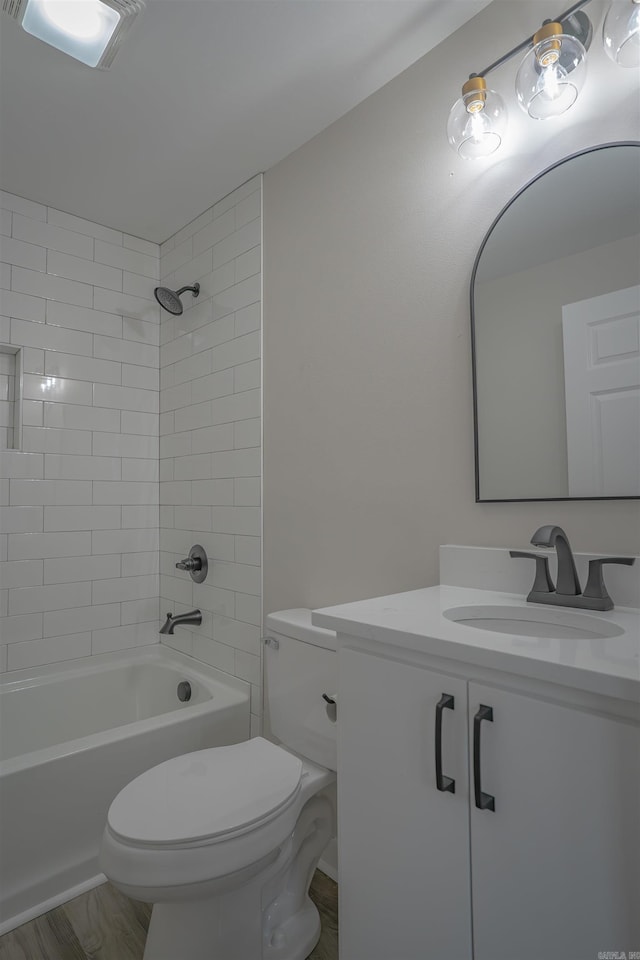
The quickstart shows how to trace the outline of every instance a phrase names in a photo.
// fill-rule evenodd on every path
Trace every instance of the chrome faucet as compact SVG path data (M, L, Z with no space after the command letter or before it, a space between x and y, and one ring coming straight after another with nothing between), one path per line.
M195 609L186 613L173 616L171 612L167 612L167 619L158 632L163 635L173 635L175 626L191 624L194 625L201 625L202 621L202 615L200 609Z
M604 583L602 568L607 562L633 566L636 558L628 557L604 557L590 560L587 583L583 594L568 538L563 529L554 525L544 525L535 532L531 539L533 545L539 547L555 547L557 555L557 579L555 587L549 572L547 555L521 551L510 551L510 556L530 558L536 560L536 573L533 587L526 599L532 602L594 610L605 611L613 608L613 603Z

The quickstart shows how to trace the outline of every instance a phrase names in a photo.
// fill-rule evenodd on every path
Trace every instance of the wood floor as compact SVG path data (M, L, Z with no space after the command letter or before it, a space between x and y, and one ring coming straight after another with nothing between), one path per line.
M105 883L20 927L0 937L0 960L141 960L151 911L150 906L126 898L109 883ZM311 886L310 894L320 913L322 924L322 936L308 960L338 960L337 933L337 884L317 870Z

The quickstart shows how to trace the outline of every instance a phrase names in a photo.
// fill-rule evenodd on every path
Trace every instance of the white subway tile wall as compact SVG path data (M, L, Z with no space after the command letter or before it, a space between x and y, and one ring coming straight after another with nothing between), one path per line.
M24 375L22 448L0 453L0 670L19 669L158 641L159 611L183 612L197 605L203 612L202 628L180 628L162 641L252 684L252 733L260 732L262 720L261 659L261 178L257 176L159 246L9 194L0 194L0 342L21 349ZM183 316L162 315L152 295L159 278L172 289L200 281L200 297L185 294ZM204 545L212 564L206 583L198 585L174 567L196 541ZM7 359L0 368L0 402L8 405L12 389ZM4 446L12 446L8 423L0 422ZM13 412L0 405L0 419L12 420Z
M162 611L183 612L198 606L203 612L202 627L181 627L161 641L252 684L252 733L260 732L262 715L261 666L261 229L261 177L256 177L229 195L161 245L161 283L173 289L198 281L201 286L199 298L183 295L184 313L177 318L162 312L160 328L160 590ZM196 584L175 569L175 563L187 555L193 543L203 544L211 561L206 583ZM104 262L118 268L120 262L114 257ZM101 407L109 407L101 394ZM100 487L123 485L103 483Z
M19 669L157 641L159 610L158 536L159 376L160 311L152 295L159 276L159 246L6 193L0 195L0 342L22 349L23 376L22 449L0 451L0 670ZM0 365L0 400L8 390L5 360Z

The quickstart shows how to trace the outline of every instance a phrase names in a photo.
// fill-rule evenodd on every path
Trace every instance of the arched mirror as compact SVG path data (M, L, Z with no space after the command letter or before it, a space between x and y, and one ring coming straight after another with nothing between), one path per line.
M640 143L608 144L570 157L541 174L514 197L496 219L481 246L472 274L471 291L477 501L631 498L640 497Z

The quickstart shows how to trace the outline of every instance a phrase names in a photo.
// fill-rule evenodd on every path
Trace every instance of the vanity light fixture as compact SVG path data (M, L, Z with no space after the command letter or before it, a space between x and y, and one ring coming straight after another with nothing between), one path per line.
M603 29L603 42L606 53L614 62L624 67L635 67L640 66L640 0L623 0L619 2L615 1L611 5L604 20Z
M526 51L516 77L516 94L519 105L533 119L547 119L564 114L575 102L586 79L586 52L590 44L593 30L588 16L581 9L591 0L579 0L553 20L547 20L538 31L478 73L471 74L462 89L462 97L452 106L447 125L447 134L450 145L464 159L488 156L500 147L506 126L506 109L500 96L487 88L485 76L523 51ZM640 64L640 0L614 0L604 21L603 42L609 56L622 65Z
M111 65L121 41L144 4L144 0L27 0L23 5L20 1L14 5L16 18L21 15L21 25L25 31L91 67L106 69Z

